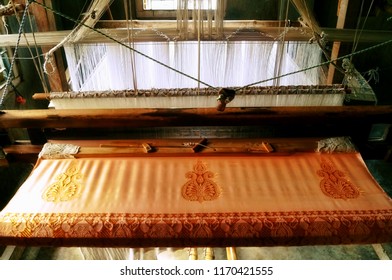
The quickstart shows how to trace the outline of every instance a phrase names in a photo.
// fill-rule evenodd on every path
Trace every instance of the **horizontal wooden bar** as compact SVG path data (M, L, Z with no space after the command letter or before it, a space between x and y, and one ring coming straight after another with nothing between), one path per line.
M105 29L127 28L142 29L177 29L178 25L177 20L134 20L130 21L124 20L99 20L95 26L96 28ZM224 28L236 29L240 28L253 29L268 27L279 27L283 28L287 22L283 20L224 20ZM290 23L290 27L301 27L301 24L297 21L293 21Z
M297 152L314 152L317 148L317 144L320 138L272 138L260 139L256 138L230 139L223 139L216 138L212 139L208 139L205 148L195 152L187 144L197 143L197 139L142 139L120 140L75 140L49 141L53 143L68 143L80 146L79 152L73 156L76 158L106 157L141 156L149 157L160 156L189 156L203 154L203 156L213 156L217 155L222 156L236 154L240 154L246 156L281 156L290 155ZM7 159L13 162L17 161L34 162L38 159L38 155L42 149L43 145L19 144L15 144L4 147L4 150L7 155ZM274 149L270 153L260 152L258 149L262 143L268 143ZM141 146L147 142L153 149L151 152L145 152Z
M220 112L213 108L181 109L52 109L30 110L5 110L0 112L0 128L119 128L164 127L169 126L249 126L272 125L287 125L294 124L299 126L303 125L330 124L350 126L377 123L392 123L392 106L347 106L307 107L276 107L254 108L226 108L225 112Z
M218 38L206 36L203 40L251 41L269 41L280 40L284 37L285 41L308 41L314 36L309 28L303 27L290 27L286 28L273 26L259 26L256 21L247 21L243 23L225 23L223 38ZM153 42L173 40L178 41L182 41L178 36L177 27L175 23L169 24L166 23L165 28L158 26L162 23L156 22L154 26L158 27L150 29L147 25L139 24L140 28L133 28L134 34L132 37L135 42ZM20 40L19 46L24 47L35 44L39 46L51 46L56 45L69 35L71 30L58 31L27 33ZM351 42L355 39L356 30L351 29L322 28L328 41ZM367 43L372 42L382 42L392 39L392 31L368 30L363 30L361 34L361 42ZM127 28L108 28L106 29L98 29L102 32L121 42L126 42L129 37ZM90 32L77 43L109 43L114 41L96 32ZM15 46L18 39L18 34L4 34L0 36L0 47Z
M6 154L6 158L10 163L13 162L26 162L30 163L35 164L38 158L38 155L42 149L42 145L20 144L14 144L12 145L6 146L5 145L4 150Z
M260 32L282 39L279 35L284 31L287 38L283 39L290 41L297 40L299 41L308 40L313 36L313 32L309 28L301 26L299 22L291 22L290 27L285 28L285 22L277 20L226 20L224 23L224 31L227 36L229 32L237 32L236 36L240 38L246 34L238 31L245 31L258 33L259 40L263 37ZM173 20L134 20L132 23L132 28L138 31L152 29L158 31L164 31L171 33L170 30L177 30L177 21ZM328 41L351 42L355 40L357 30L353 29L348 29L321 27ZM361 30L361 42L381 42L392 38L392 32L384 30ZM102 20L97 23L96 27L105 30L117 30L115 29L126 30L131 27L129 21L123 20ZM231 37L234 39L235 35Z

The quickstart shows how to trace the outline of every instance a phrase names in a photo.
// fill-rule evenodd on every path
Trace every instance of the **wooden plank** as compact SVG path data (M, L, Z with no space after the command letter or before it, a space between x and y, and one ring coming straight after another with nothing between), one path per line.
M177 126L226 126L281 125L295 124L299 126L321 124L348 126L355 124L392 123L392 106L328 106L326 107L276 107L254 108L228 108L223 112L219 112L214 108L182 109L77 109L9 110L1 111L0 118L0 128L76 128L131 128Z

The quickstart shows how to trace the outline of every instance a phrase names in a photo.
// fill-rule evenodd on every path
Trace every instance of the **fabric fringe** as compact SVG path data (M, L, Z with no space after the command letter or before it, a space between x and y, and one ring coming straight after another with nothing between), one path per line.
M74 158L73 154L74 155L79 152L80 147L75 145L69 144L62 144L46 143L43 147L38 157L44 159L65 159Z
M336 137L332 138L329 138L318 141L318 146L316 151L322 153L349 153L356 152L357 150L354 145L351 141L350 137Z

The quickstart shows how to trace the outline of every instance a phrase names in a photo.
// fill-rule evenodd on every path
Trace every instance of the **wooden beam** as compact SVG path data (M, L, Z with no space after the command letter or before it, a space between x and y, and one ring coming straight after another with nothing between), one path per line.
M336 27L338 29L343 29L344 27L347 11L349 0L341 0L339 1L338 12L338 17ZM338 58L340 46L341 42L338 42L338 41L333 43L333 45L331 55L331 60L333 61L337 59ZM333 82L334 75L335 71L335 66L331 64L330 65L328 71L327 80L327 84L332 84Z
M37 159L38 159L38 155L42 149L43 145L17 144L13 145L12 145L4 147L4 151L6 152L6 157L7 159L10 163L15 162L23 162L36 163Z
M224 33L226 37L229 37L228 41L241 41L245 40L254 41L270 41L279 40L281 33L281 28L275 27L251 28L251 24L249 28L245 27L242 30L239 24L240 31L235 33L237 29L225 27ZM137 42L162 41L162 42L176 38L178 34L175 29L162 29L158 28L154 30L147 29L145 30L134 28L134 41ZM66 30L65 31L39 32L34 34L36 41L39 46L52 46L58 44L72 31ZM348 42L353 42L355 35L355 29L348 29L322 28L326 35L327 40L331 41ZM361 42L368 43L372 42L374 43L387 41L392 39L392 31L364 30L361 37ZM289 27L285 36L285 41L308 41L312 36L309 28ZM91 32L78 43L108 43L113 41L99 33L95 32ZM128 37L128 31L125 29L112 29L98 29L102 32L109 35L119 41L124 42ZM18 34L4 34L0 36L0 47L15 46L18 38ZM30 44L34 44L34 38L32 33L26 33L26 39ZM20 46L25 47L28 45L24 37L20 41ZM159 34L164 34L165 36L157 35L157 30Z
M219 112L214 108L184 109L79 109L9 110L1 111L0 118L0 128L107 128L132 128L178 126L249 126L272 125L313 125L318 124L327 125L352 126L357 124L366 125L374 123L392 123L392 106L333 106L331 107L277 107L255 108L228 108L223 112Z
M286 22L281 20L224 20L224 27L227 29L236 29L240 28L247 29L256 29L270 27L280 27L284 26ZM134 20L132 21L134 28L142 30L143 29L158 29L156 30L165 29L177 29L177 20ZM126 20L101 20L96 23L96 28L103 29L118 29L116 28L124 29L128 28L129 22ZM300 23L295 21L291 23L291 27L301 27Z
M313 14L313 12L308 6L306 2L307 1L299 0L291 0L291 2L297 10L300 15L302 19L304 24L308 26L313 28L313 31L320 35L321 34L321 30Z
M70 41L74 43L78 42L88 35L87 34L91 32L91 29L86 26L94 27L97 22L98 22L100 18L109 7L112 1L110 0L93 0L82 21L84 24L77 31L71 39L70 37Z
M48 80L50 87L50 91L58 91L56 90L64 91L68 91L68 85L67 80L65 74L65 69L63 59L60 51L57 51L52 58L52 66L53 64L52 72L48 76ZM56 25L53 13L39 5L31 5L30 7L36 23L39 32L51 32L56 31ZM42 53L47 53L57 43L53 43L52 45L42 45L38 43L41 47ZM51 6L51 0L37 0L37 2L42 3L48 6ZM31 45L34 41L28 40Z
M167 156L186 154L187 156L200 154L207 155L214 155L218 154L225 155L235 153L250 156L254 155L259 156L267 155L274 156L290 155L296 152L312 152L316 150L318 146L318 142L322 138L291 138L288 142L287 138L279 138L257 139L258 138L230 139L215 138L213 139L208 139L207 146L208 147L196 152L183 144L195 142L195 139L155 139L105 140L101 139L92 141L75 140L49 141L53 143L71 143L80 147L79 152L73 156L76 158L113 156L130 156L134 155L152 157L156 156L169 155ZM44 145L18 144L3 147L7 157L10 162L21 161L35 162ZM267 143L274 147L274 151L270 153L259 152L257 148L263 143ZM145 152L141 146L147 142L153 149L151 152Z
M22 37L19 46L23 47L27 47L29 42L30 45L34 43L34 35L38 46L52 46L57 44L67 36L71 32L66 30L66 31L39 32L37 32L34 34L30 33L26 33L26 41L23 35ZM0 37L0 47L13 47L17 44L18 34L2 34Z

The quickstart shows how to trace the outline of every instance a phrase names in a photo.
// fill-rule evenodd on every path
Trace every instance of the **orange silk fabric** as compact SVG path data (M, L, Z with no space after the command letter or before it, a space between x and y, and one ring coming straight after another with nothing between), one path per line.
M291 245L353 243L366 243L392 240L392 202L368 171L360 155L356 153L334 154L299 153L288 156L236 156L126 157L41 160L32 173L0 215L0 241L11 243L35 241L40 244L56 244L55 239L62 239L61 244L69 245L140 246L161 245ZM154 225L160 225L160 236L154 236ZM120 225L124 227L123 232L118 232ZM86 226L78 228L78 222Z

